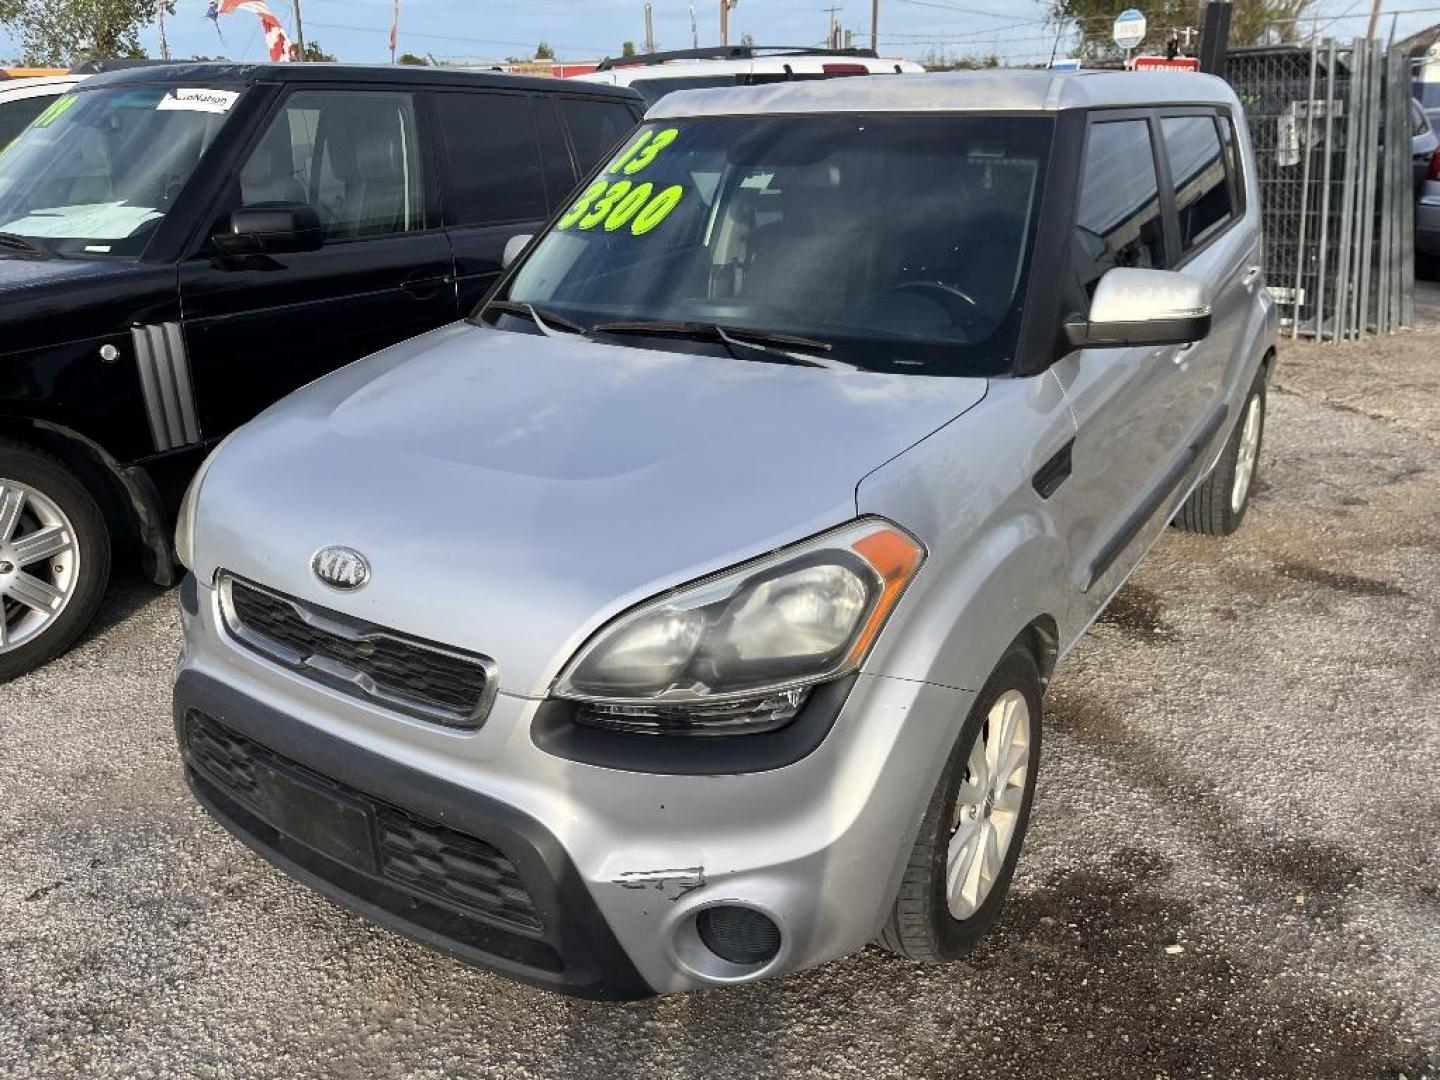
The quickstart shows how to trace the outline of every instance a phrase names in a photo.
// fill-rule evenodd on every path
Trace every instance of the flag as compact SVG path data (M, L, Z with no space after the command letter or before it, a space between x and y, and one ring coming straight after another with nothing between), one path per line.
M243 10L251 12L259 19L265 38L271 62L289 61L291 55L288 37L281 23L262 0L210 0L204 16L215 22L218 30L220 16Z

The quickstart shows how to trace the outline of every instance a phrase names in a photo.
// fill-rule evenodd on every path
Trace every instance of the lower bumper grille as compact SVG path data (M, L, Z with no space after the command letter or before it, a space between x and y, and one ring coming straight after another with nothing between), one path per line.
M280 832L288 808L276 805L274 775L328 799L368 824L368 848L374 859L327 856L348 865L352 871L377 875L391 885L470 919L479 920L509 933L542 940L545 929L515 866L497 849L486 842L419 817L311 771L230 730L193 708L186 716L186 743L189 766L201 777Z
M494 663L487 657L462 652L389 630L224 574L220 582L220 600L226 628L237 641L311 679L394 710L448 726L477 727L484 721L498 688Z

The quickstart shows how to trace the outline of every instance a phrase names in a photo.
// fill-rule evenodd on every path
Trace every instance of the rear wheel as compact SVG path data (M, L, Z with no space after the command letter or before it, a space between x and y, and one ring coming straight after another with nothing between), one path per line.
M966 954L995 921L1015 870L1028 823L1039 760L1042 722L1041 677L1033 654L1019 643L1011 645L972 708L928 805L889 920L878 943L911 960L943 963Z
M1258 467L1263 438L1266 404L1265 374L1262 368L1247 397L1239 419L1215 467L1183 503L1173 523L1184 530L1213 535L1229 535L1237 531L1245 516Z
M0 682L25 673L66 650L92 620L108 582L111 557L110 540L102 512L91 494L56 458L17 443L0 441Z

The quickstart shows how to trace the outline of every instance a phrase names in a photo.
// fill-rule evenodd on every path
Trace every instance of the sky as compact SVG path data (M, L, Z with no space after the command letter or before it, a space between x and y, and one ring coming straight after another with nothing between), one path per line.
M591 0L582 7L572 0L401 0L399 50L446 59L487 59L532 55L539 40L550 42L560 59L581 59L618 54L625 39L644 45L644 0ZM1039 0L880 0L880 47L885 54L921 59L937 51L952 56L998 55L1016 64L1048 59L1056 42L1044 18L1049 5ZM741 0L730 15L731 42L748 32L759 44L809 44L823 41L833 5L841 26L855 31L855 44L869 44L870 0ZM387 61L392 0L300 0L307 41L316 41L341 60L359 62ZM265 47L254 16L241 11L220 19L223 42L204 15L207 0L177 0L177 13L166 20L171 56L220 55L239 60L263 60ZM671 49L691 47L690 5L684 0L652 0L656 46ZM1364 34L1371 0L1322 0L1312 10L1328 19L1323 32L1342 39ZM1382 11L1396 12L1399 37L1440 21L1440 0L1386 0ZM695 0L700 44L718 43L719 0ZM292 0L268 0L293 35ZM141 37L150 55L159 55L158 33L152 25ZM15 55L19 47L0 29L0 56ZM1391 17L1382 16L1381 37L1390 34Z

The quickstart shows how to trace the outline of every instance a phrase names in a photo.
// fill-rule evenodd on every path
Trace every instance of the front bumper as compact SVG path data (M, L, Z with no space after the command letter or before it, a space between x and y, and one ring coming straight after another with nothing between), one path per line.
M762 772L699 776L635 772L570 759L537 746L534 722L544 703L501 693L479 730L457 731L394 714L304 679L239 646L220 628L215 592L189 580L181 593L187 647L177 663L174 713L189 781L199 801L241 839L290 874L371 919L471 963L562 992L598 998L628 998L765 977L845 955L873 939L887 913L927 797L974 695L928 684L863 675L856 680L827 737L798 761ZM193 749L196 725L211 725L255 748L244 752L305 785L322 785L357 813L405 819L407 858L429 858L432 868L452 859L445 836L461 850L481 845L504 857L474 871L487 898L478 911L444 890L416 889L367 856L350 859L332 844L311 845L272 821ZM694 947L697 913L722 901L760 910L780 928L781 946L773 961L749 971L714 963ZM511 866L539 927L493 911L495 888L516 886L501 864Z

